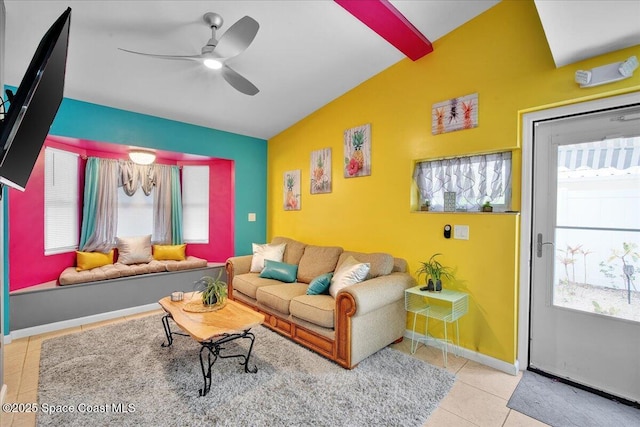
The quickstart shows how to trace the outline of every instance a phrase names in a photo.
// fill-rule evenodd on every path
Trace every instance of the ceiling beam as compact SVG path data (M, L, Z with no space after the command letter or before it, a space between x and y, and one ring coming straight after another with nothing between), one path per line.
M338 4L382 37L408 57L414 61L433 51L432 43L419 31L387 0L333 0Z

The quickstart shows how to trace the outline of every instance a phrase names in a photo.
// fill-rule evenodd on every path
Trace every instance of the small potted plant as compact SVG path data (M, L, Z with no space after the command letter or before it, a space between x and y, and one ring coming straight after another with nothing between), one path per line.
M421 263L421 267L417 270L418 278L424 274L425 276L425 281L426 285L425 290L430 291L442 291L442 279L446 278L450 280L454 278L453 273L450 268L442 265L436 258L441 253L436 253L427 261Z
M216 279L210 276L205 276L194 282L196 292L201 292L202 301L204 305L223 305L227 298L227 283L221 280L222 271L221 269Z
M429 199L425 199L425 200L421 206L420 209L422 211L429 211L430 207L430 201Z
M493 210L493 208L489 200L487 200L481 207L481 211L484 212L492 212Z

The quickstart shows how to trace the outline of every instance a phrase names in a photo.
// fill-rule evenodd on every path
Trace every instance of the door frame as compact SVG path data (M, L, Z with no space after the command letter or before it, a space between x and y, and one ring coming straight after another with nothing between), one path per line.
M520 370L527 370L529 363L531 277L531 264L533 255L532 238L532 199L533 147L535 122L564 116L584 113L631 104L640 103L640 91L595 99L579 100L563 106L521 111L519 113L522 132L521 137L521 152L522 156L521 171L521 193L519 283L517 353L516 367Z

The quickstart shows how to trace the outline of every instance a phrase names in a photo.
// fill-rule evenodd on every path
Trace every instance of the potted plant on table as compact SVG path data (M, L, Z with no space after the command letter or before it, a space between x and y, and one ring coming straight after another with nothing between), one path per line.
M424 274L426 287L423 289L429 291L442 291L442 279L446 278L450 280L454 278L453 273L450 268L442 265L436 258L441 253L433 254L428 261L421 263L421 267L417 270L418 278Z
M430 200L428 199L426 199L420 207L420 210L423 211L429 211L430 209Z
M210 276L205 276L194 282L195 288L196 291L201 292L202 301L204 305L223 305L227 298L227 283L219 279L222 277L222 270L220 270L216 279Z

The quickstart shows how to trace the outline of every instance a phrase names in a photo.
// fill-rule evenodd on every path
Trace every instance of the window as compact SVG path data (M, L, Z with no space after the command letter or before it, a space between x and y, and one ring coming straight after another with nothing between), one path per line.
M73 251L78 248L79 216L78 169L78 154L59 150L53 148L45 147L45 198L44 202L45 230L45 255L49 255Z
M511 199L511 152L506 152L418 162L415 166L414 173L414 179L417 184L420 206L429 201L431 211L444 211L444 192L455 192L456 203L455 208L459 211L478 211L484 202L489 201L492 205L495 211L505 211L510 209Z
M182 172L182 192L183 214L183 238L186 243L208 243L209 239L209 166L184 166Z
M139 236L153 234L153 199L155 186L148 197L140 187L131 197L126 194L123 187L119 187L117 191L118 199L118 212L117 235L119 237Z

